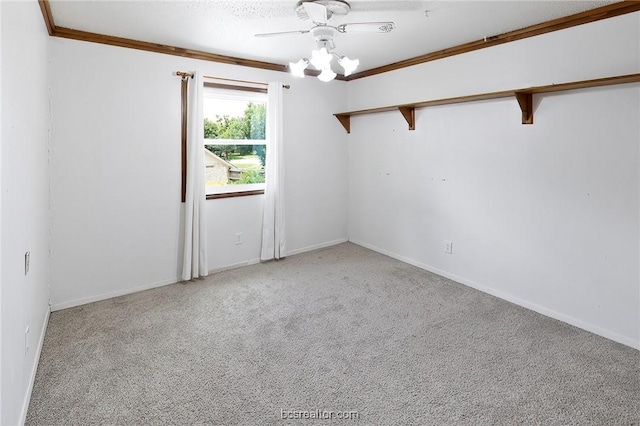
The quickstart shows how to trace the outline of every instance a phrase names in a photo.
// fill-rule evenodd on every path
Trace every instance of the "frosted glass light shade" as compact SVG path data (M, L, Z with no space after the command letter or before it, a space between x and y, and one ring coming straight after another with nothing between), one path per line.
M344 76L349 76L359 65L359 61L358 59L352 60L345 56L346 57L342 57L339 61L340 67L341 65L344 70Z
M323 48L316 50L312 50L312 55L310 59L310 63L318 70L324 70L330 67L330 64L333 57L330 53L328 53L327 49L323 47Z
M321 73L318 75L318 79L324 82L328 82L334 79L337 75L337 74L327 67L328 68L323 69Z
M305 74L304 75L304 71L307 67L309 62L305 59L301 59L295 63L291 62L289 63L289 67L292 75L296 77L299 77L304 78Z

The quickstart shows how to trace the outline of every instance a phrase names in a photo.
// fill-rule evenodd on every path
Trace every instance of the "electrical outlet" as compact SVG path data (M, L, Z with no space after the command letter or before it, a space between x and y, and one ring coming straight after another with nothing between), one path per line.
M452 242L450 241L445 241L445 250L444 248L445 253L450 254L452 254Z
M235 244L237 245L241 245L243 242L242 238L243 234L242 232L239 232L235 234L236 238L236 240Z
M24 345L25 357L28 353L29 349L29 334L30 328L28 325L25 330Z
M28 250L25 254L24 267L26 276L29 271L30 263L30 253Z

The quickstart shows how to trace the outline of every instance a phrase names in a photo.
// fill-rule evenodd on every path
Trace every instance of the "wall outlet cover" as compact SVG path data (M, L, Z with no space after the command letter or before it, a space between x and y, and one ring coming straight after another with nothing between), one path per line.
M452 242L450 241L445 241L445 253L452 254Z

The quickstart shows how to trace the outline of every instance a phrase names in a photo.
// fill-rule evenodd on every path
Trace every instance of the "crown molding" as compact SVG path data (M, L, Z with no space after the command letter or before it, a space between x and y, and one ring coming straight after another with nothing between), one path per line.
M288 67L284 65L242 58L216 54L202 51L172 46L101 34L83 31L62 27L55 26L53 30L52 36L120 47L147 51L208 61L213 62L243 66L275 71L288 72Z
M419 64L527 38L629 13L640 11L640 1L634 0L626 0L620 2L513 31L445 49L353 74L349 77L337 76L336 80L350 81L392 71ZM172 46L89 32L68 28L56 26L54 20L48 0L38 0L47 30L50 36L115 46L214 62L282 72L289 72L288 66L274 63L216 54L208 52ZM317 71L305 70L305 74L315 76L319 75Z
M640 1L635 0L620 2L538 24L521 29L490 37L423 55L353 74L347 78L348 81L388 72L415 65L494 46L556 31L580 25L635 12L640 11Z
M49 35L52 36L55 28L55 25L50 7L49 0L38 0L39 5L44 19L47 30Z

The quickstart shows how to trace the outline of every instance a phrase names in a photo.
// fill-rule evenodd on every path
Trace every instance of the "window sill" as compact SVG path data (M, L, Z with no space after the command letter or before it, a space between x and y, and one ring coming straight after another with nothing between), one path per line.
M206 195L206 199L208 200L226 198L240 197L247 196L260 195L264 194L264 189L260 189L258 190L240 191L223 193L209 194Z

